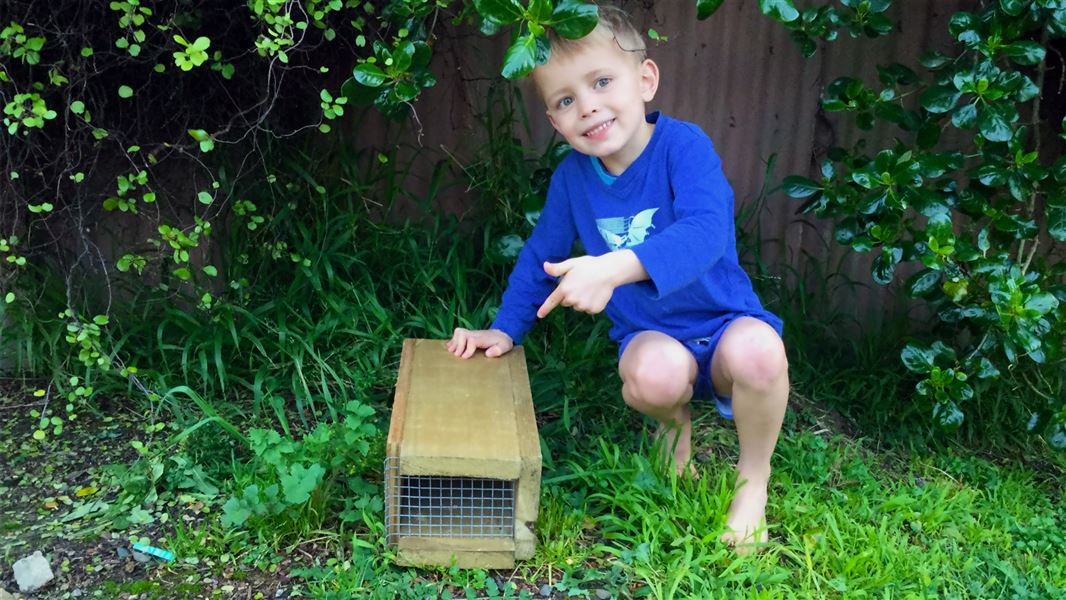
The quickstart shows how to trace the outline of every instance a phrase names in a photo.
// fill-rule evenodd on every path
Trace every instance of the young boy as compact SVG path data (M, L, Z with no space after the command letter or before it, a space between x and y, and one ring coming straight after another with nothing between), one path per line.
M532 71L533 83L546 104L549 121L573 148L552 176L545 207L512 272L497 318L488 330L456 329L447 346L455 355L466 359L482 348L489 357L501 356L519 343L536 320L560 305L591 314L605 311L613 324L609 336L619 343L619 367L624 403L656 420L679 474L691 468L691 398L713 398L722 416L734 419L739 437L738 487L728 515L724 540L744 553L767 539L764 519L771 459L786 408L789 386L780 320L762 308L736 256L733 214L733 195L709 138L695 125L644 110L659 84L659 68L646 56L644 40L621 10L601 5L597 29L579 41L552 36L550 60ZM568 259L575 238L579 237L588 255Z

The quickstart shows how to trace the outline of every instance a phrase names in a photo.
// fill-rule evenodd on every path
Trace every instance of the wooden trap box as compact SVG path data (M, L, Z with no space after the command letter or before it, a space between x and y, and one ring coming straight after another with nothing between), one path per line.
M516 559L532 559L536 542L533 530L538 510L541 473L541 454L523 350L519 345L502 357L490 359L480 352L465 361L448 352L443 340L406 339L403 346L386 449L385 470L386 520L388 543L397 550L398 564L411 566L455 564L463 568L512 568Z

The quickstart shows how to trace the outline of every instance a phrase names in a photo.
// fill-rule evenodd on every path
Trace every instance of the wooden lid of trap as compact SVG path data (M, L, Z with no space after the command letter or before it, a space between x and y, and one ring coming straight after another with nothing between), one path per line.
M482 350L469 359L459 359L447 351L444 340L406 339L403 346L387 445L387 456L399 460L399 472L404 475L464 476L516 480L534 465L539 472L541 455L523 348L518 345L502 357L486 358Z

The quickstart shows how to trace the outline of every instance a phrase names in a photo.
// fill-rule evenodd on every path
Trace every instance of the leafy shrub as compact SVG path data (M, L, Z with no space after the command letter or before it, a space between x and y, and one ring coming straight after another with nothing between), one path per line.
M223 505L222 525L229 527L239 527L247 523L259 527L271 524L275 518L307 508L306 514L317 521L310 526L317 527L325 517L324 505L335 493L333 486L343 480L356 494L342 517L361 522L361 516L350 511L367 509L381 511L381 499L367 492L373 489L358 477L364 466L364 459L370 451L370 442L378 429L367 419L374 414L374 409L353 400L345 406L342 419L333 423L321 423L298 441L269 429L252 429L248 435L255 458L249 466L255 482L245 485L239 494L234 495Z
M1066 398L1047 383L1046 370L1062 371L1066 353L1066 288L1060 243L1066 240L1066 158L1056 154L1055 133L1066 140L1066 126L1042 122L1041 99L1049 70L1045 60L1051 40L1066 36L1066 3L1055 0L1005 0L985 4L979 11L954 14L949 31L958 44L952 56L930 51L921 57L924 75L902 63L878 66L880 87L871 88L855 77L841 77L826 86L822 105L827 111L852 113L860 130L896 126L898 133L894 146L868 151L862 139L851 148L831 148L822 164L820 181L796 175L784 179L783 188L792 197L804 200L798 211L836 220L834 239L859 252L874 252L871 276L880 285L893 281L901 263L920 267L904 282L907 295L931 304L939 321L932 344L910 343L901 352L902 363L921 378L915 392L928 403L933 420L946 429L956 429L964 418L964 408L982 382L999 377L1003 369L1012 369L1026 380L1035 398L1029 430L1043 434L1055 447L1066 447ZM870 15L884 13L888 0L844 4L866 6ZM1022 123L1022 114L1032 115L1031 122Z

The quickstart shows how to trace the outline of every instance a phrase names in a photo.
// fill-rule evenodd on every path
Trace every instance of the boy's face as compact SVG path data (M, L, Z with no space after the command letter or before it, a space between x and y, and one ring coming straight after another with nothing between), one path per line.
M645 103L653 99L658 83L658 66L651 60L639 61L637 57L621 49L612 36L597 30L587 45L565 55L552 54L549 62L534 69L532 77L547 106L547 115L553 126L573 148L587 155L599 157L612 173L619 173L635 160L650 139L653 127L645 121Z

